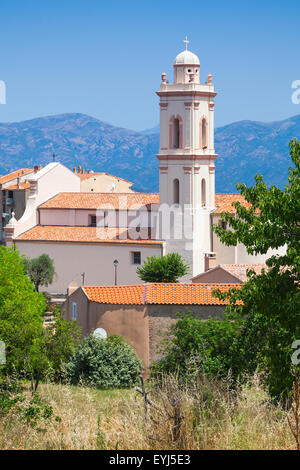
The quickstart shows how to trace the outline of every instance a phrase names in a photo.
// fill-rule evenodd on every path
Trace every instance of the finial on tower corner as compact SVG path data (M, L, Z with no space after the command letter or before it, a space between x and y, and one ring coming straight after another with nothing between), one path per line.
M166 81L167 75L164 71L161 75L162 83L166 84Z
M188 50L188 45L190 41L188 40L187 36L186 36L184 41L183 41L185 44L186 49L184 50Z

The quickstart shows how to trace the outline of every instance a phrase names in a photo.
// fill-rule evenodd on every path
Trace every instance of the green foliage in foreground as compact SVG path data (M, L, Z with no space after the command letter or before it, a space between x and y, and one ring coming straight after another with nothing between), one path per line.
M60 378L63 363L67 361L74 352L80 336L79 329L75 322L69 322L63 319L58 311L54 311L54 323L45 329L43 323L43 318L46 308L46 301L43 295L35 291L34 287L24 269L24 259L13 249L0 246L0 339L5 342L6 352L6 364L0 366L0 376L7 377L15 374L19 377L31 379L33 390L37 389L39 381L45 377Z
M176 373L182 378L192 378L195 373L204 373L209 376L217 376L220 378L226 377L229 370L237 370L239 359L236 354L237 350L238 334L241 327L238 322L233 322L228 319L209 318L205 323L200 318L195 318L191 312L188 311L184 314L178 314L179 318L177 322L171 326L166 339L163 343L163 357L158 361L154 363L151 369L152 376L161 373Z
M6 358L5 373L9 374L16 370L20 372L28 373L32 373L39 361L43 363L41 356L41 343L44 331L43 326L43 316L46 306L46 302L43 295L35 292L34 287L24 270L24 265L22 259L14 249L1 246L0 249L0 339L5 342L6 350Z
M248 352L249 365L258 365L268 373L267 379L270 395L276 398L289 396L294 378L293 367L291 357L293 352L292 343L300 338L300 167L300 142L293 140L290 144L290 154L294 166L289 171L288 183L283 191L274 186L267 188L261 176L256 176L256 185L248 188L244 185L237 185L240 192L252 206L248 209L235 202L238 218L226 212L222 217L229 225L229 230L220 227L213 227L223 243L230 246L242 243L246 246L248 254L265 254L270 249L277 249L286 245L286 253L282 255L272 256L266 262L268 268L258 275L250 271L248 282L239 289L232 289L230 297L230 306L227 310L234 319L245 318L244 355ZM243 305L237 306L237 300L242 300ZM224 298L224 294L219 293L219 297Z
M176 253L171 253L164 256L159 257L153 256L146 259L143 266L137 268L137 273L141 280L145 282L156 283L164 282L177 283L179 278L187 274L189 269L188 265L184 263L184 262L180 254Z
M81 384L99 388L124 388L131 387L137 383L142 368L141 363L132 347L128 344L120 336L112 336L105 339L95 338L92 335L84 339L69 362L66 366L66 379L73 385Z

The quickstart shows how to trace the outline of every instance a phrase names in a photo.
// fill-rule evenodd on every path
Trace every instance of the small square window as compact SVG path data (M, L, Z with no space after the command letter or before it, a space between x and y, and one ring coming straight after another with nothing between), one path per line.
M132 264L136 265L140 265L141 263L141 252L132 252Z
M90 215L90 219L89 224L91 227L96 227L96 215Z
M72 304L72 317L75 322L77 319L77 304L78 303L74 302Z

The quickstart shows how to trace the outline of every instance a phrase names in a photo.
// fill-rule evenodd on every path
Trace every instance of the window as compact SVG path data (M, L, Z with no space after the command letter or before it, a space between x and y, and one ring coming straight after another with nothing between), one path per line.
M141 263L141 252L133 252L131 253L132 257L132 264L136 265L140 265Z
M203 119L202 122L202 148L207 147L207 124L206 119Z
M78 303L74 302L72 304L72 317L75 322L77 319L77 304Z
M180 130L179 119L175 118L173 122L173 148L179 148L180 140Z
M96 215L90 215L89 218L89 226L92 227L96 227Z
M205 207L206 205L206 182L204 178L203 177L201 184L201 201L202 207Z
M108 227L108 211L104 211L104 227Z
M178 179L174 179L173 184L173 203L175 204L179 204L179 181Z

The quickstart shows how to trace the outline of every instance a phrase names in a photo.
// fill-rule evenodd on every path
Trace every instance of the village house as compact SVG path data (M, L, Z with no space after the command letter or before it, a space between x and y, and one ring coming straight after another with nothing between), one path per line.
M247 282L247 272L252 269L256 274L260 274L263 269L267 269L266 265L262 263L252 264L221 264L215 267L204 272L199 274L191 279L192 283L240 283Z
M38 171L38 165L33 169L27 168L23 168L0 177L1 204L0 213L0 240L1 244L5 244L5 235L4 228L11 218L13 211L18 220L23 215L29 195L30 184L28 181L31 175Z
M159 357L159 348L164 334L172 324L178 320L178 313L184 313L188 310L198 318L205 320L211 317L223 318L226 302L213 296L213 290L218 288L225 293L230 287L236 287L236 284L225 284L159 283L147 283L134 285L112 286L85 286L78 288L72 287L62 309L65 313L68 320L76 320L82 330L83 335L86 336L98 328L104 329L108 336L115 335L122 335L133 346L146 368Z
M81 192L94 192L107 193L105 192L123 193L134 192L131 188L133 185L133 183L119 177L114 176L109 174L105 172L95 172L91 170L85 171L79 164L78 168L75 167L73 171L79 176L81 183Z

